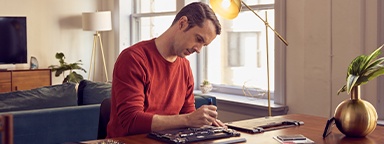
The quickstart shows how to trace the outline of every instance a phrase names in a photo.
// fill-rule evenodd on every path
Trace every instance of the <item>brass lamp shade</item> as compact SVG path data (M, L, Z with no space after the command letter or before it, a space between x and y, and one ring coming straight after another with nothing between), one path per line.
M213 10L221 16L227 19L233 19L238 16L239 13L241 9L241 0L210 0L210 5L211 5Z

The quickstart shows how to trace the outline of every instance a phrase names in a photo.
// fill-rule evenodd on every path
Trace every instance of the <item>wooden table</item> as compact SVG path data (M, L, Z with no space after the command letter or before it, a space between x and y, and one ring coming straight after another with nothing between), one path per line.
M351 138L347 137L338 130L336 126L333 126L332 133L328 135L324 140L322 135L328 118L321 117L301 114L288 114L290 115L276 116L294 120L304 121L305 124L300 126L281 129L255 134L241 133L241 138L246 138L246 142L242 143L263 144L280 144L273 137L278 135L301 134L312 140L317 144L377 144L384 143L384 126L377 126L373 132L367 136L362 138ZM129 144L142 144L146 143L157 144L163 143L146 137L146 134L142 134L140 135L136 135L117 138L109 139L110 140L115 140ZM235 139L239 137L233 137L229 138L215 140L211 141L202 141L197 144L215 143L219 143L231 139ZM96 143L104 140L95 140L93 141L87 141L81 143Z

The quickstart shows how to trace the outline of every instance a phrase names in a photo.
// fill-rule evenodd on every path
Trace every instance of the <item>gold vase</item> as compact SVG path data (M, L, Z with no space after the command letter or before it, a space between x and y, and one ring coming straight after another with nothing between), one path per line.
M364 137L372 132L376 127L378 117L375 109L372 104L366 101L361 99L360 94L360 86L356 86L351 89L350 99L345 100L338 105L335 111L335 122L338 129L344 134L349 137Z

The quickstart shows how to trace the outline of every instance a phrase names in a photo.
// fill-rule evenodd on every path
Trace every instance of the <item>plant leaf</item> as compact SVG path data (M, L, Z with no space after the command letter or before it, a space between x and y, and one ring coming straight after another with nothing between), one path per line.
M87 71L81 67L80 67L78 63L71 63L73 64L69 64L69 67L73 70L78 69L76 70L81 70L85 72Z
M358 75L360 74L362 65L364 65L364 64L366 57L365 55L359 55L361 56L356 57L351 63L348 69L348 76L351 75Z
M64 61L65 57L63 53L59 52L61 53L56 53L56 56L55 54L56 59L59 59L59 62L61 66L66 64Z
M346 85L343 86L343 87L338 90L337 95L338 95L342 92L346 91Z
M56 77L60 76L62 74L66 71L65 67L60 67L52 69L52 71L56 71L55 74Z
M381 64L384 63L384 57L379 58L375 60L373 60L381 54L381 50L384 46L384 44L383 44L369 55L370 56L361 55L356 57L350 64L348 68L346 81L347 79L347 84L342 87L342 88L338 90L338 94L345 91L349 94L354 86L362 85L367 83L368 81L373 79L379 76L384 74L384 66Z
M51 69L52 69L52 70L60 66L56 65L51 65L47 67Z
M369 81L376 78L377 77L383 74L384 74L384 66L380 65L381 66L377 66L372 69L374 70L370 70L369 75L368 73L363 75L364 76L360 76L358 80L355 84L356 85L361 85L365 84Z
M60 53L56 53L55 58L61 60L59 59L64 59L65 57L63 53L61 51Z
M72 71L73 70L81 70L85 72L86 74L86 70L78 65L82 65L81 60L76 61L78 62L68 64L64 61L65 57L63 53L59 52L61 53L56 53L55 57L59 60L60 65L52 65L47 68L51 68L52 72L55 72L55 76L57 77L61 75L62 73L64 76L64 72L69 70L70 73L64 78L63 83L66 82L72 82L79 83L82 79L83 81L83 76Z
M377 56L381 54L381 50L380 52L381 49L384 45L384 44L378 48L373 52L370 55L367 59L370 63L365 68L365 70L369 70L371 67L375 67L375 66L379 65L384 62L384 57L379 58L372 62L371 61L377 57ZM365 71L364 72L365 74Z
M363 74L367 72L366 71L370 70L371 68L379 65L384 62L384 57L380 57L382 58L377 59L370 64L366 69Z
M348 79L347 80L347 85L346 86L347 90L347 94L349 94L354 86L355 86L356 81L358 80L359 76L353 75L349 75Z
M363 67L362 71L363 70L367 69L370 65L370 62L374 59L379 55L381 54L381 51L380 51L382 47L382 46L378 48L374 51L367 57L366 56L365 62L363 66Z
M367 76L368 77L368 81L373 79L383 74L384 74L384 67L383 65L380 65L373 67L372 70L370 70Z
M68 77L68 81L70 82L79 83L82 79L83 81L83 76L79 74L75 73L77 72L73 72L71 73L66 77Z

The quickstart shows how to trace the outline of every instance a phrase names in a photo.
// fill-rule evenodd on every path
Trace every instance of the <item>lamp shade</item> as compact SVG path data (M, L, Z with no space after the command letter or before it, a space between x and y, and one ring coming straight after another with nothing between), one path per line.
M88 12L82 13L82 26L83 30L88 31L108 31L112 29L111 18L111 12L109 11L101 11L99 12Z
M227 19L232 19L238 16L239 13L241 9L241 0L210 0L210 5L211 5L213 10L221 16Z

